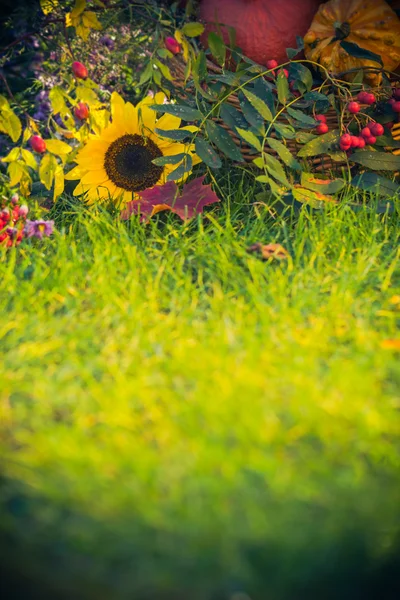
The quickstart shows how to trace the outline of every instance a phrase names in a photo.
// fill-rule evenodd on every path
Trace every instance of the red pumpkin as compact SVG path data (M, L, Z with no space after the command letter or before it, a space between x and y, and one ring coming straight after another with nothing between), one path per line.
M322 0L201 0L200 7L200 18L207 23L206 30L203 36L203 42L207 44L207 36L210 31L218 31L218 23L223 34L226 44L229 44L228 30L223 25L234 28L236 32L236 45L240 47L246 56L258 63L265 65L269 59L276 59L279 63L287 60L286 49L290 47L296 47L296 35L303 36L307 31Z

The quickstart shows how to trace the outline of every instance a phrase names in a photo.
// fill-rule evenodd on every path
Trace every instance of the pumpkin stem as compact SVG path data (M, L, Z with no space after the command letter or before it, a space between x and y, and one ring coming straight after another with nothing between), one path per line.
M343 40L349 36L351 30L350 25L348 22L342 22L344 23L336 22L334 23L335 33L335 39L338 40Z

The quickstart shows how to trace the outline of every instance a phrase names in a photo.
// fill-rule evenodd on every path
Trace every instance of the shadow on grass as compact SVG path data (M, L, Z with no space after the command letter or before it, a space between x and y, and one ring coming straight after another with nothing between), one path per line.
M368 543L368 532L354 523L344 523L341 531L330 541L319 536L317 521L314 532L309 521L307 542L300 552L291 548L291 531L279 542L251 542L240 538L235 540L238 559L230 564L222 555L221 532L195 539L185 539L185 532L178 524L175 532L158 530L136 522L133 512L121 522L120 516L113 522L100 522L39 497L14 482L3 479L1 483L0 520L1 596L8 600L20 598L27 600L100 600L104 599L165 600L299 600L303 599L346 600L394 600L400 597L400 544L379 559Z

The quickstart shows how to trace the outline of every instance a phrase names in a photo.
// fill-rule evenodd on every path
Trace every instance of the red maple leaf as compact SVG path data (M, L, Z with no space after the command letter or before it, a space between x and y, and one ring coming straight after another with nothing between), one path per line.
M184 220L190 219L196 215L202 213L205 206L221 201L211 189L211 185L202 185L206 176L202 176L193 180L183 186L181 195L176 182L168 182L161 186L157 186L140 192L139 199L128 203L125 208L121 213L121 219L125 220L129 219L131 215L140 213L142 222L148 220L152 215L161 210L170 210L178 215Z

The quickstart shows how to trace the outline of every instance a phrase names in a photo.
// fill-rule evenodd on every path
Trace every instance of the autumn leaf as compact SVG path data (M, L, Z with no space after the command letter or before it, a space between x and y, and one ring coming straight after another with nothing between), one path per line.
M251 254L254 254L263 260L275 259L280 260L286 260L289 255L288 251L281 245L276 243L272 243L264 245L260 243L256 243L248 247L246 251Z
M205 206L219 202L219 198L212 190L210 185L204 185L203 182L206 176L202 176L193 180L183 186L181 195L179 189L175 182L171 181L162 186L156 186L140 193L139 199L128 203L126 207L121 213L121 219L125 220L129 219L131 215L140 213L142 222L146 220L161 210L169 210L175 213L183 220L191 219L196 215L202 213Z
M400 339L386 339L381 342L381 348L384 349L391 350L400 351Z

